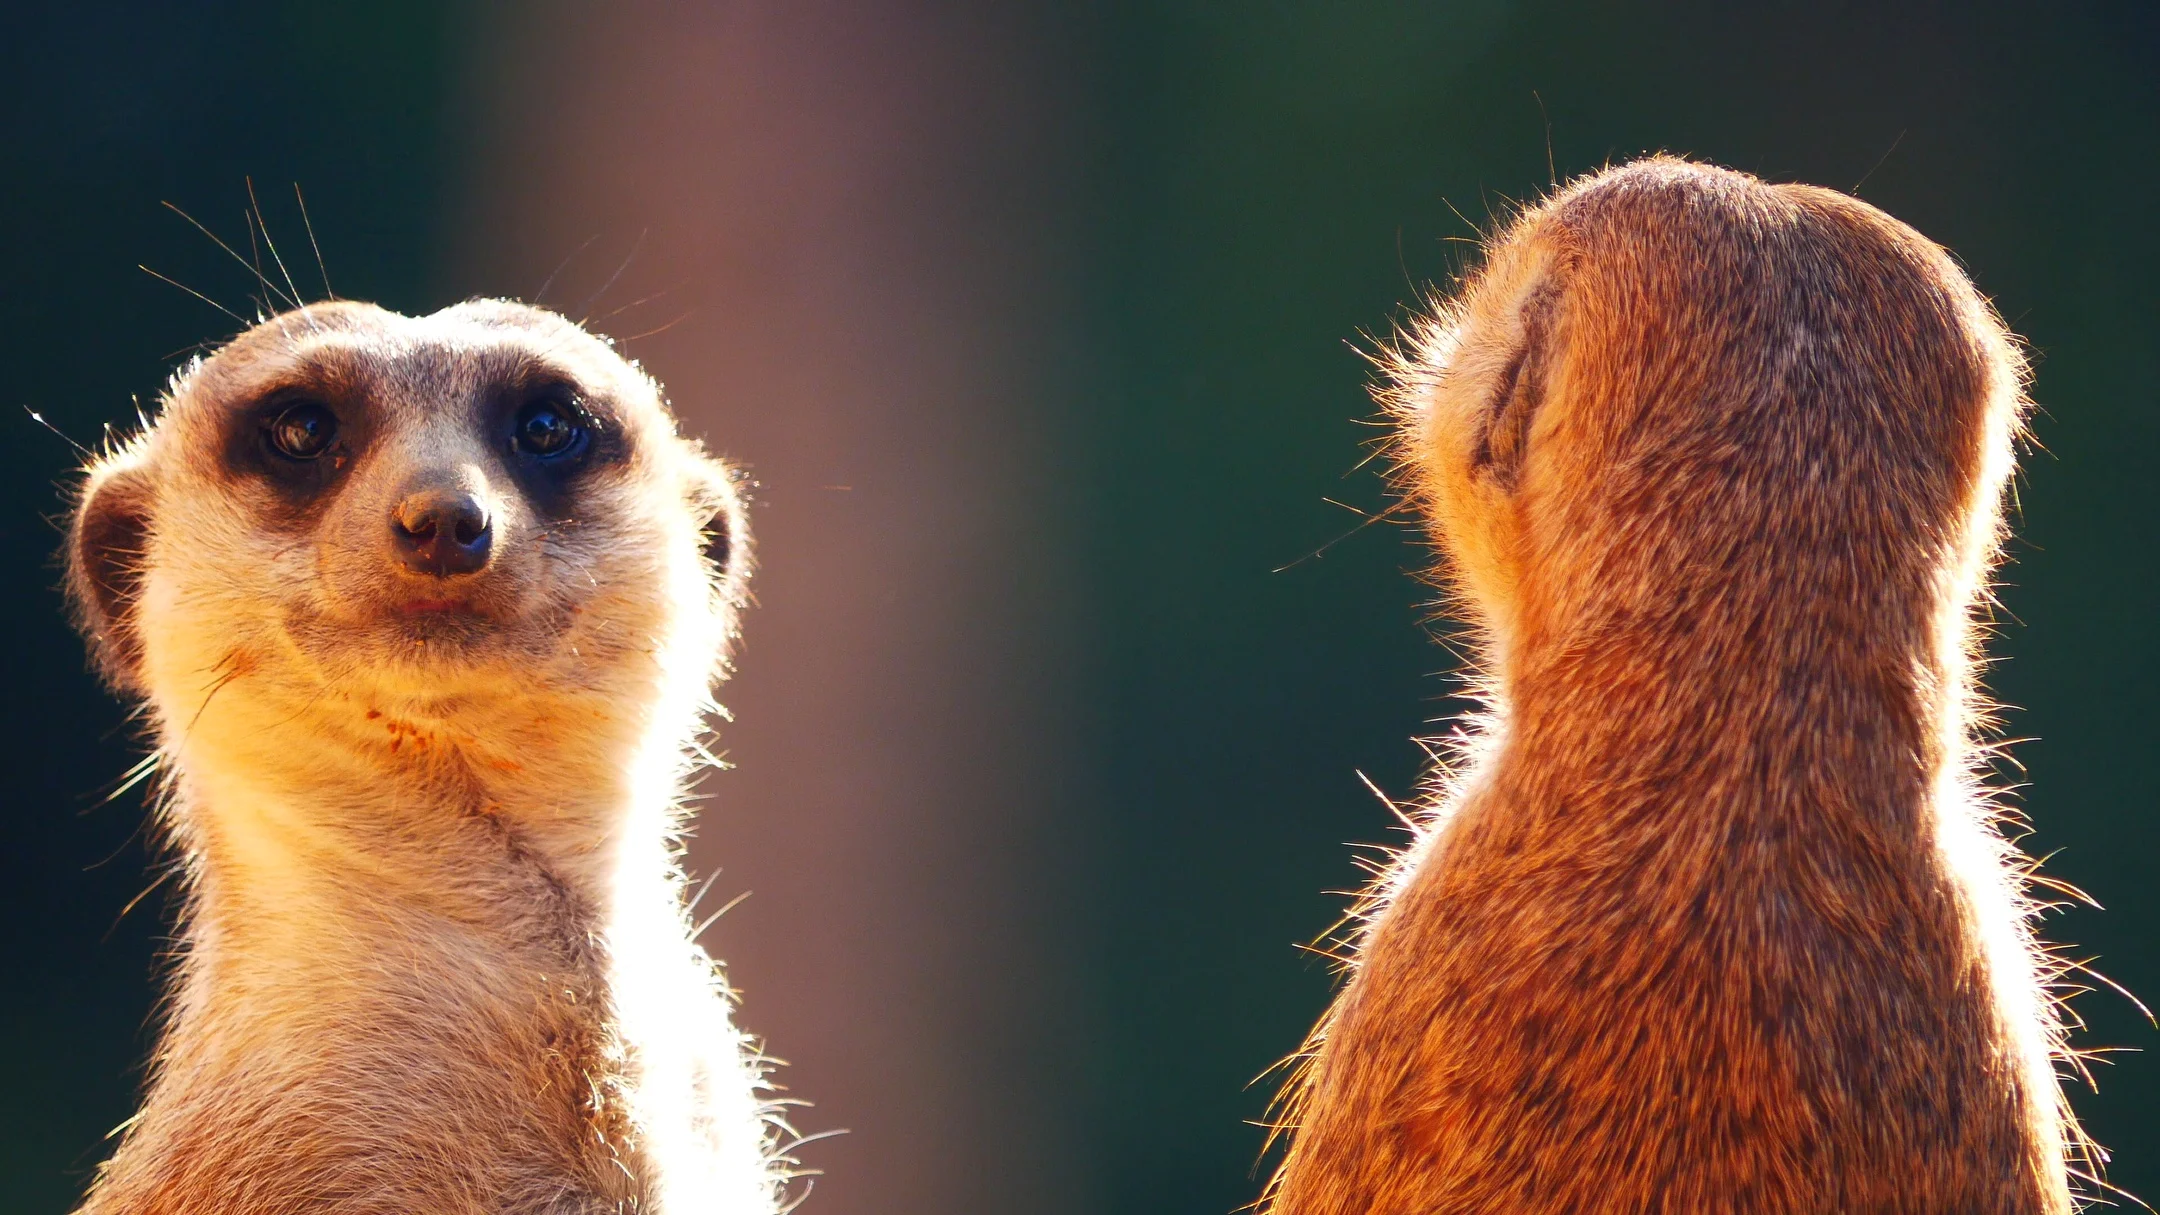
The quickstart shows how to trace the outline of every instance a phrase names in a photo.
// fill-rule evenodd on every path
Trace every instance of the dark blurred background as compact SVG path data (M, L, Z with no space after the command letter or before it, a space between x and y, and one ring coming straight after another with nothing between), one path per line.
M0 1211L66 1209L135 1100L165 916L155 897L120 915L146 882L138 799L96 800L139 752L122 709L94 687L60 615L50 523L75 458L25 407L84 443L150 404L172 366L235 323L137 263L248 314L255 278L159 203L170 200L247 253L247 182L303 295L323 290L292 188L299 182L336 292L420 312L475 294L511 294L591 316L667 382L692 428L757 472L763 573L723 745L739 767L713 780L694 860L747 900L706 938L729 963L814 1130L852 1129L806 1151L826 1172L805 1212L1228 1212L1256 1196L1268 1067L1295 1047L1331 989L1327 967L1295 948L1327 929L1358 876L1348 845L1396 838L1360 773L1397 795L1417 779L1415 735L1456 707L1424 620L1413 535L1348 512L1380 506L1358 341L1464 265L1464 236L1552 181L1655 149L1856 191L1954 249L2037 353L2037 416L1991 689L2010 705L2036 854L2108 907L2056 915L2047 933L2147 1000L2160 995L2154 548L2160 255L2160 8L2149 4L1666 4L1273 0L1014 6L984 0L669 4L14 5L0 22L1 330L9 347L0 506L8 792L0 881ZM2160 1059L2117 1053L2075 1103L2128 1190L2160 1198ZM2077 1000L2086 1048L2160 1046L2129 1001L2105 989Z

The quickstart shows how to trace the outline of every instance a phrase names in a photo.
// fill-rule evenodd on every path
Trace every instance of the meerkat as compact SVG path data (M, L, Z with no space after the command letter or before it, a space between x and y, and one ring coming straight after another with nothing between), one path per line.
M1978 773L1975 608L2001 543L2000 505L2022 411L2024 366L1998 317L1941 247L1850 196L1660 157L1600 173L1560 190L1496 236L1461 298L1403 336L1381 395L1397 420L1401 486L1432 528L1488 707L1414 815L1414 839L1369 892L1354 923L1350 976L1313 1037L1288 1099L1289 1146L1266 1201L1273 1215L1443 1215L1450 1212L2061 1215L2082 1148L2053 1067L2062 1037L2026 890L2030 864L2005 841Z
M656 382L574 322L516 302L472 301L417 319L352 301L319 303L269 319L176 375L153 421L89 468L67 535L68 588L97 665L116 690L142 702L166 776L160 816L185 877L171 987L145 1100L91 1186L83 1215L286 1215L296 1212L564 1215L776 1212L786 1172L763 1058L732 1022L732 995L689 929L678 844L691 757L736 628L751 556L737 477L678 431Z

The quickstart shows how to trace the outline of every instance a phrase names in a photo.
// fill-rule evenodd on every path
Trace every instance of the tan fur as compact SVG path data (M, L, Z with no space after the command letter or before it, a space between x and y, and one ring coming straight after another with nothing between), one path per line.
M1460 301L1410 335L1386 397L1400 417L1404 488L1430 518L1461 613L1475 623L1489 714L1464 741L1461 762L1417 816L1417 839L1370 894L1350 980L1321 1026L1291 1098L1292 1140L1268 1202L1275 1215L1439 1215L1452 1212L2034 1215L2069 1211L2065 1141L2074 1137L2049 1055L2060 1036L2023 890L2027 863L2001 839L1974 769L1973 608L1999 544L1999 508L2021 405L2021 362L1997 318L1943 251L1874 208L1839 194L1658 158L1572 184L1499 235Z
M149 429L91 468L70 536L71 589L111 681L145 700L168 783L162 814L187 882L167 1020L147 1096L82 1208L88 1215L597 1213L772 1212L782 1176L760 1059L731 1023L729 994L686 926L677 844L690 755L741 604L747 542L733 475L678 433L654 382L569 321L516 304L479 300L416 319L353 303L320 304L269 320L178 375ZM473 613L456 619L401 616L400 597L437 593L387 556L389 516L416 477L470 489L493 511L497 550L487 571L458 584ZM576 391L611 444L554 512L518 479L504 443L501 403L543 380ZM248 469L263 410L292 392L327 402L353 420L326 489L296 499ZM703 555L708 524L728 541L722 568Z

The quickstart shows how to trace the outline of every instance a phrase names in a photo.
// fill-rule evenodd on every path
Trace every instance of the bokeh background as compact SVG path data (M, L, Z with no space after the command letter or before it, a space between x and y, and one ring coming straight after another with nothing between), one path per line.
M756 470L763 569L723 746L738 767L713 780L694 860L744 903L711 931L815 1130L850 1129L805 1151L824 1170L806 1213L1228 1212L1257 1195L1267 1067L1294 1048L1331 988L1327 966L1296 948L1328 928L1357 875L1349 845L1396 838L1360 773L1394 794L1414 787L1418 733L1456 708L1417 583L1414 535L1358 518L1380 506L1359 342L1464 264L1463 237L1554 180L1660 148L1858 192L1954 248L2038 354L2037 417L1992 689L2010 705L2036 853L2108 907L2062 912L2048 930L2134 992L2160 997L2154 504L2160 466L2160 9L2148 3L1801 4L1158 0L1099 4L812 0L701 4L10 5L0 24L0 332L10 371L0 395L0 596L7 780L0 877L0 1212L66 1209L136 1094L165 918L155 897L121 916L146 879L138 800L96 800L138 752L123 710L94 687L61 620L49 520L75 457L27 408L84 443L153 399L170 367L233 323L138 262L245 313L256 282L161 203L170 200L246 252L248 182L302 294L323 289L291 187L300 183L335 291L410 311L501 293L588 315L668 383L691 428ZM2119 1053L2075 1102L2129 1190L2160 1199L2160 1059ZM2107 990L2077 1000L2086 1048L2160 1046L2132 1004Z

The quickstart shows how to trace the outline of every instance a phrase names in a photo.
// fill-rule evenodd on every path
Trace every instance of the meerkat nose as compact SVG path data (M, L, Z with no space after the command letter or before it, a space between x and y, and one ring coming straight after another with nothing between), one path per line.
M489 563L492 546L492 526L486 507L473 495L456 489L424 489L407 495L392 513L392 539L399 560L412 572L435 577L446 577L477 572Z

